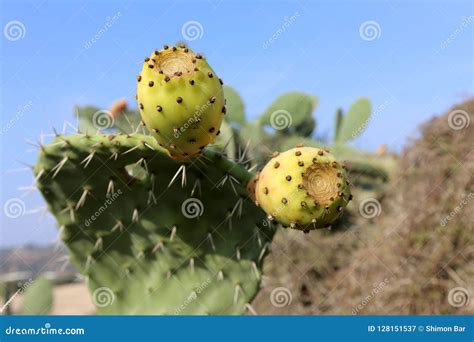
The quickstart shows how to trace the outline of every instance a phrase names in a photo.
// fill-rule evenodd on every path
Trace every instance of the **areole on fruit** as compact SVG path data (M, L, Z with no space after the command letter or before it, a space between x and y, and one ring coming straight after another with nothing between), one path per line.
M164 75L171 77L179 77L178 74L188 74L192 72L194 68L193 58L194 58L193 54L184 51L180 49L175 51L168 49L160 53L154 58L152 60L158 72L162 71Z
M329 226L340 214L352 197L345 169L327 150L316 148L299 146L282 153L274 153L273 158L268 162L259 175L256 187L255 194L257 204L267 213L270 220L275 220L284 226L305 231Z
M317 164L310 165L305 171L302 177L303 180L302 184L307 192L313 199L313 200L322 205L330 205L332 201L331 199L336 198L339 192L339 187L337 186L341 180L337 175L339 171L329 165L316 163Z
M219 135L219 129L226 111L222 82L201 55L197 54L184 45L170 47L165 45L162 50L153 52L151 56L145 59L141 74L137 76L137 98L141 115L143 122L161 146L167 149L170 156L175 159L188 159L199 155L206 146L214 141L215 137Z

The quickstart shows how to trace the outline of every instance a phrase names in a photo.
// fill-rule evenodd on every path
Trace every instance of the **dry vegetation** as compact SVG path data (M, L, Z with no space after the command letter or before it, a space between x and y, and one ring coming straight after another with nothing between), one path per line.
M321 231L306 235L290 231L282 231L276 236L265 272L264 290L259 294L254 304L258 313L265 314L474 314L473 300L460 307L455 307L448 302L449 290L462 286L471 296L474 292L474 151L474 98L464 103L450 109L447 114L433 119L421 127L421 137L409 145L402 154L397 175L392 180L382 202L382 212L374 223L362 217L354 217L354 223L358 226L335 232ZM270 300L272 290L280 285L291 290L292 300L290 305L279 308L274 307ZM448 114L454 110L462 110L469 114L471 123L468 127L460 130L452 130L448 124ZM455 215L443 226L443 221L451 212Z

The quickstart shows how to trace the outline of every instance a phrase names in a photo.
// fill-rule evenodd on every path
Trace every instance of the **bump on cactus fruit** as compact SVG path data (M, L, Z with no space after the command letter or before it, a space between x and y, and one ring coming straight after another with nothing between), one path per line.
M99 314L240 314L251 309L250 302L259 289L264 258L276 227L264 227L265 214L248 199L245 187L251 176L243 167L222 157L220 153L206 149L201 157L189 162L182 162L171 159L152 137L138 134L126 135L92 135L77 134L66 136L57 136L51 144L43 146L35 170L38 186L60 226L61 237L67 246L72 259L86 278ZM139 174L133 170L138 167L143 170Z
M146 58L141 73L137 78L137 98L142 119L145 125L161 146L168 150L170 156L175 159L188 159L198 156L207 144L211 144L220 132L220 126L226 112L222 82L202 55L196 54L190 49L184 45L169 47L165 45L160 51L154 51L151 56Z
M275 152L272 159L268 162L259 175L256 188L256 196L257 202L268 215L268 219L278 221L283 226L306 231L314 229L328 227L340 214L351 198L350 188L345 169L327 150L310 147L297 147L282 153Z

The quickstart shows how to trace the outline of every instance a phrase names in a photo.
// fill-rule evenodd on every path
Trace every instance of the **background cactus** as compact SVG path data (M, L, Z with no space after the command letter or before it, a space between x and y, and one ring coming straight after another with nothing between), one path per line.
M22 306L20 312L21 315L47 315L51 311L53 304L53 285L51 281L45 277L39 277L32 281L31 285L27 285L23 284L24 288Z
M282 95L277 98L258 119L258 124L261 126L268 126L276 129L278 134L284 134L288 135L295 134L303 136L310 136L316 126L316 122L312 115L318 103L318 98L313 96L298 92L290 92Z
M226 120L230 123L232 123L240 126L246 124L245 111L244 104L242 99L236 90L229 86L224 86L224 91L226 102L227 112L226 116Z
M371 104L368 98L358 98L351 106L346 114L343 113L342 109L337 109L335 116L335 125L334 142L335 144L346 143L356 138L364 131L368 124L371 116Z
M11 272L0 276L0 295L3 302L0 309L0 314L9 315L15 310L12 309L14 301L19 297L22 296L21 307L14 312L23 315L46 315L50 313L53 305L53 284L51 280L44 276L39 276L33 280L31 272Z

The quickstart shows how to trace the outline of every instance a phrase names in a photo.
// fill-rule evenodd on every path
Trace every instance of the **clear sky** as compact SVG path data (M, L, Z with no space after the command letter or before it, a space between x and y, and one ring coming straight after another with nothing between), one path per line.
M474 13L471 1L238 1L32 1L1 1L0 18L1 38L0 106L1 120L1 218L0 246L50 242L57 236L54 221L50 216L41 217L41 207L44 203L38 193L29 193L22 188L31 184L31 172L17 170L24 167L19 161L34 164L37 152L27 141L37 141L40 133L50 133L52 124L61 130L64 120L73 121L72 106L91 104L105 108L116 99L126 97L134 107L135 79L144 57L161 44L187 40L191 48L204 53L219 76L240 92L245 101L248 118L255 118L279 94L292 90L299 90L319 97L320 104L315 113L318 134L331 136L335 109L339 106L346 108L359 96L369 96L377 113L364 134L353 143L358 147L371 150L386 142L391 150L399 150L415 135L417 126L432 116L446 111L454 104L473 94L473 43ZM13 199L20 199L26 214L16 218L2 208Z

